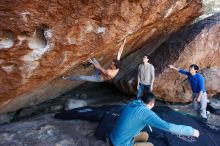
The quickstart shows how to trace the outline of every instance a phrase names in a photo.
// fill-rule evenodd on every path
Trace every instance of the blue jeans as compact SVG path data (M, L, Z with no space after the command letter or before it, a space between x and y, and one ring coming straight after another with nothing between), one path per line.
M89 76L79 75L81 76L71 76L67 77L67 80L73 80L82 81L97 82L104 82L104 81L101 76L100 71L96 69L94 74Z
M81 76L73 76L67 77L67 80L74 80L83 81L98 82L104 82L104 81L101 76L100 70L96 69L95 68L95 73L89 76L79 75ZM99 64L99 63L94 57L92 60L94 64Z
M143 95L143 92L150 92L150 89L151 85L146 85L139 83L139 87L137 93L136 99L139 100L141 100L141 96Z

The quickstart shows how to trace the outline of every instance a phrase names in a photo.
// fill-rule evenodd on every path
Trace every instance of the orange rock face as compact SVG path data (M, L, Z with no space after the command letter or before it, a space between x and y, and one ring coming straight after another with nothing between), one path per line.
M125 59L125 62L129 62L130 60L134 60L134 56L139 58L139 62L135 61L131 67L124 67L125 70L120 73L115 83L119 88L128 93L136 93L136 87L137 65L141 62L143 55L149 55L150 61L155 67L156 77L153 91L160 99L171 102L187 102L191 101L191 89L186 76L182 75L175 71L168 68L169 64L188 70L190 64L197 64L201 69L200 73L202 73L205 78L205 82L208 96L211 96L219 92L220 92L220 51L220 13L196 23L181 30L174 34L157 48L153 53L146 52L146 49L141 49L134 53L130 56ZM126 74L122 73L126 72Z
M92 67L85 69L79 65L86 61L91 57L96 57L102 65L106 66L115 56L123 38L128 35L128 40L123 55L133 52L145 44L149 44L158 40L158 38L165 39L167 35L190 23L194 19L201 14L202 5L200 0L186 1L188 0L179 0L175 1L167 0L147 0L133 1L129 0L119 1L108 0L106 1L74 0L52 1L35 0L33 1L24 0L22 1L0 1L0 17L1 21L0 26L0 112L6 112L13 111L25 106L30 106L58 96L82 83L80 82L68 82L57 79L62 73L71 74L86 74L91 72Z

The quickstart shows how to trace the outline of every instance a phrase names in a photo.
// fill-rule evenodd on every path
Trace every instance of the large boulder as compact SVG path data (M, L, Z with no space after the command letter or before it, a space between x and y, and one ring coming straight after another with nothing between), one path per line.
M128 40L123 55L126 55L138 49L145 44L158 44L165 40L169 34L192 22L202 11L202 0L195 0L191 1L183 0L147 0L133 1L127 0L121 1L105 0L106 1L78 0L46 1L42 0L28 1L30 0L17 1L0 1L0 16L1 20L0 27L0 112L2 113L16 110L25 106L31 106L49 99L54 98L82 83L83 82L71 82L59 80L58 77L65 72L68 75L84 74L91 73L92 67L84 69L80 64L85 62L91 57L95 57L105 66L109 64L117 52L123 38L128 35ZM153 51L149 48L148 51Z
M169 64L188 70L190 64L197 64L201 68L200 73L202 73L206 80L205 82L208 94L208 96L211 96L219 92L220 92L220 57L220 13L217 14L195 23L182 29L171 36L156 49L153 53L147 52L145 48L139 50L128 57L124 61L124 66L122 70L115 80L116 86L121 89L125 92L129 94L131 93L135 94L136 90L137 78L137 65L141 62L144 55L149 55L150 61L155 67L156 77L153 92L162 100L173 102L187 102L191 101L191 89L186 76L182 75L175 71L168 68ZM147 47L152 49L152 45ZM131 66L130 61L132 64Z

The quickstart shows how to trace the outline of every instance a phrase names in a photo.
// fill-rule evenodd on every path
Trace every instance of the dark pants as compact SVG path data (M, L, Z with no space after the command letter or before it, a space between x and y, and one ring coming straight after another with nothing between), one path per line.
M139 83L139 87L137 92L137 96L136 99L140 100L142 95L144 94L142 93L150 92L150 89L151 85L146 85Z

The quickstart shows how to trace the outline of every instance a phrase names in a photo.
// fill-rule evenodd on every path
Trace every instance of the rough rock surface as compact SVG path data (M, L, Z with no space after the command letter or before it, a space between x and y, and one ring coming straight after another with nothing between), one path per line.
M46 115L35 118L1 126L0 129L1 133L0 134L0 145L4 146L9 145L17 146L21 145L26 146L103 146L107 145L104 141L98 140L94 137L95 128L97 127L97 123L84 121L74 120L62 121L64 120L57 120L53 118L54 114L49 114L51 115Z
M189 85L188 80L185 80L186 76L178 74L176 71L168 69L168 65L172 64L181 68L188 70L189 65L194 63L199 65L201 69L201 72L204 76L206 80L206 85L208 96L211 96L219 92L220 92L220 50L220 13L217 14L205 19L185 28L174 34L167 40L163 43L152 53L147 53L145 48L141 49L134 53L130 56L125 59L123 70L115 80L115 84L121 89L128 93L135 93L136 89L137 69L137 65L141 62L144 55L149 55L151 63L155 66L156 72L156 78L153 90L158 97L163 100L171 102L189 102L191 99L191 89ZM139 63L138 61L136 58L139 58ZM132 61L132 64L128 63Z
M64 73L69 74L82 74L91 73L91 67L87 69L83 69L80 65L91 57L96 57L100 61L102 65L108 65L115 55L123 38L130 33L124 54L125 55L138 49L144 44L148 44L153 41L166 38L166 36L191 22L201 13L202 4L201 0L195 0L191 1L185 0L151 0L129 1L131 0L117 1L110 0L104 1L82 0L81 1L75 0L52 1L36 0L31 1L27 0L19 1L14 0L12 1L0 1L0 102L0 112L2 113L16 110L25 106L31 106L49 99L56 97L80 84L82 82L72 82L62 81L56 78Z

